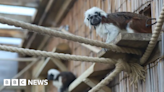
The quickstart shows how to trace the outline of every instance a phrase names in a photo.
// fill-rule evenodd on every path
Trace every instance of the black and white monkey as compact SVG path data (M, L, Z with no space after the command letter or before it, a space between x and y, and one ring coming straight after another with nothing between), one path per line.
M48 78L48 80L52 80L53 81L53 85L58 89L58 92L67 92L69 86L76 78L74 74L70 72L59 72L58 70L54 69L50 69L48 72L47 80Z
M85 15L84 23L90 28L93 26L96 30L96 33L101 37L105 39L106 39L106 43L109 43L113 41L117 36L119 32L137 33L150 33L152 32L151 27L152 24L151 23L152 18L142 15L130 12L120 12L112 13L108 14L99 8L97 7L92 7L86 11L84 15Z

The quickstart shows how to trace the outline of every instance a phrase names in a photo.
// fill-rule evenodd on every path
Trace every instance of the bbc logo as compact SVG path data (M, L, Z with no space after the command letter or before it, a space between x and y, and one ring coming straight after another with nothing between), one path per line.
M5 86L26 86L26 79L19 79L19 82L18 79L4 79L4 83L3 81L4 85ZM20 85L18 85L18 84L19 84Z

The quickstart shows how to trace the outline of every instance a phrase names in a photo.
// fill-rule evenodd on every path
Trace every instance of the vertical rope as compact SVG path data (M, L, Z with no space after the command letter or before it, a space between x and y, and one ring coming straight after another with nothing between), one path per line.
M146 62L154 48L155 47L158 40L158 38L160 34L161 29L164 21L164 7L163 5L162 10L161 12L158 20L154 31L153 32L151 39L145 52L140 60L140 64L142 65Z

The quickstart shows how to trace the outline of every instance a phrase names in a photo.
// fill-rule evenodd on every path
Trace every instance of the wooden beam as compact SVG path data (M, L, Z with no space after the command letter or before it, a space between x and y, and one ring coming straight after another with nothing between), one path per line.
M38 25L40 20L44 14L46 12L44 12L49 2L49 0L41 0L41 1L37 10L36 16L35 17L33 21L33 24L37 24Z
M41 63L43 64L38 66L40 68L38 68L36 73L34 74L35 76L34 77L36 78L40 76L45 76L46 73L47 75L47 71L51 68L55 68L55 67L60 69L62 71L68 71L67 67L63 64L61 60L55 58L49 58L51 57L45 58L47 59L43 62L45 63ZM56 48L54 48L52 52L65 53L69 53L70 55L70 50L69 46L66 46L69 44L61 43L63 44L59 44ZM55 65L53 65L54 62ZM47 66L49 67L46 67Z
M86 48L94 52L95 53L97 53L101 51L101 49L97 48L97 47L85 44L82 43L81 45Z
M114 64L98 64L96 63L91 66L82 74L72 83L71 84L69 87L69 92L77 92L81 90L86 88L85 86L84 88L84 83L82 82L87 82L88 80L83 80L85 79L96 78L97 81L97 78L100 80L110 72L115 66ZM117 38L113 41L114 44L122 46L137 48L141 48L142 49L146 48L150 40L151 36L151 34L132 33L131 34L129 33L120 33ZM125 60L134 62L134 60L132 59L139 57L134 55L132 56L128 54L120 53L116 53L109 50L109 52L107 49L107 51L103 49L98 53L99 54L96 56L101 57L109 58L118 59L118 57L120 58L124 58ZM91 86L95 85L89 80L90 82L88 83L87 84ZM107 90L106 92L108 92ZM160 37L159 38L160 40ZM139 43L141 44L138 44ZM98 78L99 77L101 78Z
M33 85L32 88L32 92L38 92L38 85Z
M30 16L23 15L9 14L0 13L0 16L9 18L21 21L31 23L32 21L32 17Z
M37 63L35 67L33 69L32 74L32 78L38 78L38 70L40 73L40 69L45 62L43 59L41 61Z
M32 73L30 69L27 71L26 71L25 75L25 79L32 79ZM32 86L30 85L26 85L25 92L32 92Z
M33 21L34 24L42 25L43 22L45 17L47 14L47 13L52 5L53 0L42 0L42 1L38 9L38 11ZM39 47L39 49L43 47L41 46L44 45L42 41L43 40L45 42L47 38L48 40L49 36L44 37L43 35L40 35L36 33L31 33L31 37L29 37L29 38L26 42L28 43L24 46L27 48L30 48L33 43L36 44L35 40L37 40L36 38L39 37L37 38L41 39L41 42L39 42L37 41L37 45L40 44Z
M9 29L0 29L0 36L3 37L8 37L19 38L24 39L26 36L25 30L24 32L23 30L21 31Z
M152 34L150 33L120 33L117 37L112 43L120 46L132 47L133 48L138 48L139 49L140 48L144 49L142 48L146 48L152 36ZM159 37L159 41L161 38L162 37Z
M11 90L25 90L26 87L22 86L6 86L6 88L4 89ZM0 87L3 86L2 84Z
M34 77L37 78L38 78L44 68L49 61L50 59L50 57L46 58L46 59L43 63L38 69L38 71L36 71L36 73Z
M41 64L39 68L38 66L38 71L36 73L34 77L36 78L39 77L39 76L43 70L44 68L47 64L51 58L50 57L46 58L46 59L42 65ZM55 48L51 51L54 52L55 52L56 48Z
M82 74L74 81L72 81L74 82L70 84L72 85L70 85L68 90L70 91L68 92L77 92L81 90L86 88L87 87L83 85L85 85L83 82L84 79L91 78L96 78L105 76L108 72L109 74L110 69L114 68L114 65L110 64L111 65L107 64L99 64L95 63L93 64Z
M72 2L74 0L65 0L65 1L59 10L59 12L58 12L56 17L54 21L58 24L64 14L68 7Z
M1 61L12 61L25 62L31 62L37 60L37 58L0 58Z
M0 0L0 4L9 5L19 6L28 7L37 8L39 4L39 1L41 0Z
M70 84L72 85L70 85L68 90L70 91L68 92L79 92L77 91L73 90L83 82L83 79L86 79L94 70L94 65L96 64L92 64L87 70L88 71L86 71L82 74L74 81L72 81L74 82Z
M97 85L100 81L99 81L95 79L87 78L83 80L86 84L92 88ZM102 89L98 92L111 92L111 89L109 87L106 86L102 87Z
M38 50L42 50L50 38L50 36L46 35L45 36L38 48Z
M54 5L50 7L50 9L47 14L44 20L43 26L53 26L60 25L60 21L61 22L72 7L74 3L76 0L52 0L55 2L51 3ZM56 23L53 22L54 20L55 22Z
M68 71L67 67L63 64L61 60L55 58L51 58L52 62L62 71Z
M32 62L22 70L16 75L11 79L14 79L19 78L19 77L31 68L37 61L37 60ZM0 92L6 87L7 86L1 86L0 88Z

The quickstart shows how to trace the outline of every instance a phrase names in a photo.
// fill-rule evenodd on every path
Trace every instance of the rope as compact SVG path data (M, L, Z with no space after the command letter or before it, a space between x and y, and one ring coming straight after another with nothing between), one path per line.
M110 44L109 44L102 42L94 40L89 39L82 37L70 34L63 33L55 30L54 29L46 28L41 26L33 25L32 24L19 21L7 18L1 17L0 18L0 22L4 24L13 25L17 27L19 27L30 30L31 32L31 30L39 33L47 34L53 36L59 37L70 40L78 42L92 45L104 48L110 49L111 51L125 53L134 54L141 55L141 51L137 49L130 48L120 47L116 45Z
M164 21L164 7L163 5L162 10L161 12L158 20L154 31L153 32L151 39L145 52L140 60L141 65L142 65L146 62L154 48L155 47L158 40L158 38L160 34L161 29Z
M91 92L98 92L102 87L106 85L111 81L112 81L114 77L120 73L123 69L121 62L119 63L118 64L117 62L116 67L112 73L111 73L104 79L94 87L90 90L88 91ZM124 64L124 63L123 62L123 64Z
M120 72L124 70L124 71L128 72L131 80L132 80L131 85L134 84L136 88L137 86L138 80L141 79L145 81L145 77L144 75L146 71L145 71L143 67L136 63L129 63L125 62L120 59L119 59L117 63L116 62L116 67L112 73L111 73L104 79L89 91L90 92L95 92L99 91L102 87L108 84L109 84L109 82L113 80L113 78L119 74Z
M146 79L144 74L146 73L145 69L140 65L137 63L129 63L130 68L131 72L129 72L129 76L131 80L131 81L130 85L134 84L134 85L136 89L138 85L138 81L141 80L145 81L145 79Z
M16 47L8 46L6 46L0 45L0 50L3 50L12 52L16 52L25 55L23 54L29 55L36 56L51 57L60 59L64 60L68 60L83 61L91 62L102 63L107 63L111 64L109 63L113 64L114 63L115 65L116 60L112 59L103 58L93 57L82 56L74 55L65 54L57 53L42 51L38 50L25 49Z

